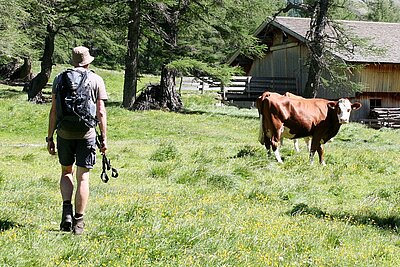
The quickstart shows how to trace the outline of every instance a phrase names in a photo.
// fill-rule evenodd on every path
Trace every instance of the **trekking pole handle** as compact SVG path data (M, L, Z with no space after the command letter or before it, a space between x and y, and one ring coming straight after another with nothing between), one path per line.
M101 151L101 150L103 143L104 139L102 134L101 129L98 130L100 130L100 134L99 134L96 129L96 144L99 150ZM104 154L106 153L100 152L103 154Z

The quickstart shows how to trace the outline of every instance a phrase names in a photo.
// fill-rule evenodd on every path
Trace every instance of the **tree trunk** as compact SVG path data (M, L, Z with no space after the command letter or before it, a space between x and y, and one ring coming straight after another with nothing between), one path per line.
M31 80L32 78L32 74L31 70L32 66L31 58L29 57L24 57L24 62L22 66L21 66L11 75L10 80L12 82L27 82Z
M309 40L307 43L310 53L309 67L307 83L306 83L304 95L306 97L316 97L320 86L320 80L324 63L324 52L325 48L324 37L324 31L327 24L327 17L329 5L330 0L319 0L315 8L314 13L311 19L310 26Z
M176 91L175 84L176 86L175 79L176 75L175 71L171 70L164 66L162 70L161 76L160 89L160 106L165 109L169 109L171 111L178 111L182 110L183 106L180 96Z
M28 100L39 103L43 102L42 95L42 90L46 85L49 80L51 74L53 63L52 59L54 51L54 46L56 31L52 25L48 23L47 28L47 35L45 39L45 45L43 55L41 59L41 70L31 81L28 86L27 93L28 91Z
M186 0L170 6L168 4L161 2L157 2L150 4L151 7L156 15L158 15L154 21L147 19L153 26L156 32L161 35L164 42L164 56L170 63L174 58L178 57L178 27L179 17L187 11L191 1ZM167 63L166 61L162 67L160 85L150 87L140 95L134 104L132 109L138 109L142 110L154 108L162 109L176 112L182 110L183 106L180 96L176 91L175 84L176 71L166 67Z
M132 108L132 106L136 98L137 87L138 59L139 29L140 31L140 0L132 0L128 3L130 10L129 14L128 31L128 47L125 62L124 90L123 93L123 107L128 109Z
M162 70L161 81L159 85L150 85L147 89L142 92L132 106L131 110L149 110L153 109L160 110L160 109L165 110L177 112L182 110L183 106L180 96L176 91L175 82L175 78L176 74L175 71L171 70L164 66Z
M20 64L18 58L12 58L12 61L11 61L6 64L0 66L0 79L6 81L10 80L10 77L12 77L16 71L20 68Z
M165 109L169 109L171 111L179 111L183 109L183 104L179 95L176 90L176 84L175 80L176 76L176 71L168 68L164 65L162 68L161 75L160 88L161 92L160 93L161 97L160 106ZM168 26L166 30L168 37L168 45L170 49L171 57L172 58L177 55L178 39L178 32L179 30L178 25L179 17L182 13L185 8L182 7L180 11L176 10L173 12L170 11L168 18ZM189 2L184 4L185 7Z

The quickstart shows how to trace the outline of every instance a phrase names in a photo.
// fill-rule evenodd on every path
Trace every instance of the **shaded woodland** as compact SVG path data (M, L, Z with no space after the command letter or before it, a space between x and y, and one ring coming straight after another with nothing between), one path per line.
M311 17L308 47L311 53L307 96L314 96L318 90L322 69L332 67L323 59L326 52L324 29L332 19L351 19L389 21L399 21L398 8L392 1L369 1L368 9L363 14L350 8L353 3L349 0L293 0L289 1L261 0L250 1L218 0L184 0L153 1L149 0L79 1L74 2L54 0L13 0L11 5L0 0L0 4L3 8L0 12L0 34L5 37L0 40L0 80L4 83L23 85L29 101L40 103L44 101L41 91L49 82L53 64L68 64L71 47L79 45L88 46L96 59L96 66L111 69L125 69L125 79L121 104L126 109L161 109L179 112L183 107L179 94L176 89L176 77L187 75L199 77L209 77L226 84L231 75L240 74L241 70L224 64L231 54L238 50L250 57L261 57L266 45L258 43L252 34L260 23L276 15L283 15ZM137 97L137 81L144 73L160 75L160 84L144 91L148 96ZM40 72L32 73L32 61L40 61ZM153 97L150 104L136 102Z

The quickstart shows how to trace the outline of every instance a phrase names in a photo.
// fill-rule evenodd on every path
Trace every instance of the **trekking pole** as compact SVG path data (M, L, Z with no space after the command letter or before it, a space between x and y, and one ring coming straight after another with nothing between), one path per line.
M102 155L102 167L101 180L105 183L109 182L109 178L106 172L106 170L111 170L112 174L110 175L114 178L117 178L119 174L118 173L117 169L112 167L112 166L109 159L106 157L105 153L101 152L101 153ZM100 151L101 151L101 147L103 140L103 138L101 134L101 129L99 134L96 129L96 144L98 147Z

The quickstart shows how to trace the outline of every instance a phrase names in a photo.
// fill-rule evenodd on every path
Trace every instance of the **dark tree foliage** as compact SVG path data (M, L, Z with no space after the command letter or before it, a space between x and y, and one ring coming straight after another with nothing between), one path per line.
M208 76L218 80L224 80L235 71L226 69L223 63L237 48L250 57L262 57L264 49L251 34L261 22L286 4L286 0L158 0L94 0L90 1L38 0L0 0L3 8L0 12L0 64L16 71L17 65L7 65L16 58L31 58L35 61L40 56L41 70L27 87L29 99L40 99L41 88L49 82L53 64L69 62L71 48L78 45L84 45L90 48L92 53L96 58L95 65L113 69L121 69L125 64L126 73L123 105L129 108L136 97L136 82L141 73L162 74L167 76L160 79L161 90L168 90L159 96L173 98L161 100L160 107L172 110L182 109L178 94L174 92L175 76L186 75ZM352 0L304 0L302 4L291 4L281 11L299 10L298 14L311 17L309 48L317 56L308 63L316 68L311 71L307 94L314 96L318 89L320 79L310 77L320 77L322 68L324 74L331 59L324 43L324 26L334 29L331 18L354 18L351 12ZM376 1L367 6L369 19L378 20L397 21L396 12L397 8L391 0ZM141 8L139 15L132 14L132 3ZM142 22L140 26L132 22L132 18ZM338 4L346 7L344 12L337 8ZM128 33L134 27L134 38Z
M167 63L172 59L177 57L182 53L181 48L178 44L179 28L179 21L184 18L186 14L190 11L189 7L194 1L187 0L185 1L170 1L167 3L150 1L145 3L145 8L146 12L143 17L147 24L155 33L161 37L162 43L162 49L165 60L161 67L160 92L155 95L160 97L156 100L162 109L174 111L180 111L183 107L183 105L179 95L175 89L175 82L176 72L173 70L167 67Z
M195 0L177 1L172 0L168 1L143 1L143 21L148 47L155 48L159 54L157 57L161 72L160 88L161 93L156 95L161 97L159 107L175 111L181 110L183 106L179 95L175 89L175 78L179 75L191 75L201 78L205 76L212 77L218 81L224 81L233 73L240 74L238 71L220 63L227 59L230 53L236 49L245 47L253 54L261 55L263 48L251 34L254 29L265 17L268 12L263 12L264 6L271 7L271 5L265 5L267 1L240 1L239 5L237 1L203 0ZM201 62L207 62L209 66L204 66ZM253 15L260 14L260 16Z
M79 1L73 4L67 2L54 0L37 1L35 6L33 0L30 7L30 11L32 15L30 19L30 27L38 32L38 36L44 36L43 51L40 59L41 63L41 67L40 71L24 88L28 95L28 100L40 103L44 101L42 97L42 90L48 82L51 74L54 63L53 59L55 48L56 35L62 32L72 31L82 23L83 13L81 10L87 10L88 6L83 1ZM40 30L45 27L45 32Z
M369 3L370 8L369 11L367 15L368 20L376 21L395 22L400 22L400 10L399 6L395 4L393 0L374 0Z

